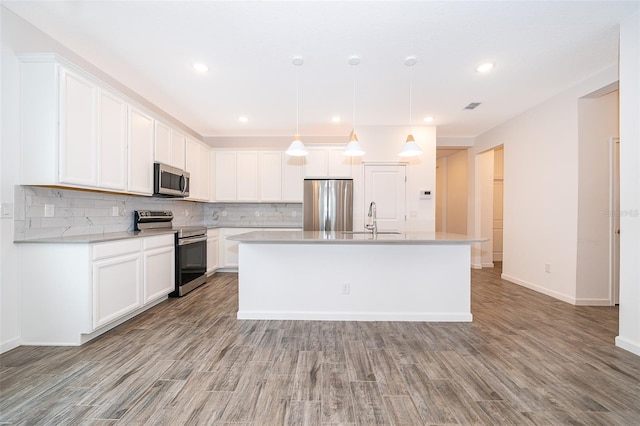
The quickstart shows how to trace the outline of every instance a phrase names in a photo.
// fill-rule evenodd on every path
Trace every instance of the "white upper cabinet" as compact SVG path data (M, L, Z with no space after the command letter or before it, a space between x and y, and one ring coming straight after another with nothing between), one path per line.
M98 88L95 84L63 68L60 73L60 143L59 172L59 182L87 186L97 186L96 150L96 112ZM30 154L37 155L37 151Z
M292 157L283 153L282 164L282 201L289 201L297 203L301 203L304 184L304 157Z
M215 156L215 164L214 168L215 176L215 189L216 201L237 201L236 181L237 179L236 151L216 151Z
M155 142L154 161L173 166L172 161L171 132L171 128L160 121L155 121Z
M215 150L215 197L212 198L216 201L268 202L302 202L304 160L299 157L290 157L277 150L248 151Z
M151 113L89 74L54 54L28 54L20 56L21 62L21 154L22 168L21 185L54 185L118 191L146 195L151 195L153 191L153 159L183 169L185 168L185 135L164 123L156 120ZM209 177L202 186L203 199L208 200ZM209 159L201 161L200 167L205 167ZM209 157L208 147L205 155Z
M128 152L128 181L127 188L128 192L151 195L153 191L153 159L154 137L154 121L152 117L141 110L130 105L129 110L128 133L129 137Z
M98 96L98 143L97 168L98 176L97 187L122 191L126 190L127 174L127 105L120 97L106 90L99 89Z
M343 154L344 146L317 146L308 148L309 153L305 159L305 169L304 176L308 178L348 178L352 177L352 165L351 158Z
M283 155L281 151L266 151L258 153L258 167L259 177L258 175L259 197L260 201L283 201L282 192L283 175L282 171L283 165Z
M210 151L208 147L188 137L186 143L186 171L190 173L190 186L189 190L190 194L188 200L209 201L210 197Z
M156 120L155 125L155 146L154 161L162 163L184 170L186 166L185 162L186 136L165 123Z
M186 136L178 131L172 128L171 137L171 161L170 165L177 168L184 170L186 167L185 157L186 147Z
M239 151L237 154L237 174L236 178L237 196L237 201L255 201L259 200L258 193L258 153L254 151Z

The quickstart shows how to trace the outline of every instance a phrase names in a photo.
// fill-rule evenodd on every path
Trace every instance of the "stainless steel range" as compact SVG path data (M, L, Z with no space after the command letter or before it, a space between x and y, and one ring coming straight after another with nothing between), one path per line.
M198 226L187 226L181 227L172 225L173 213L169 211L138 210L134 212L134 230L143 232L148 230L167 229L172 229L176 231L175 269L176 273L175 280L176 290L169 296L180 297L206 282L207 257L206 244L206 228Z

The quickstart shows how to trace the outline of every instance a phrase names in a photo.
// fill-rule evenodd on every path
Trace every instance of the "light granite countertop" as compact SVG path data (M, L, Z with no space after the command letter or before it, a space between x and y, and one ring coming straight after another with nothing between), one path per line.
M229 239L243 243L295 244L388 244L411 245L436 245L467 244L477 242L487 242L489 238L476 238L472 236L460 234L435 232L412 232L392 234L380 233L375 237L370 232L360 233L303 231L254 231L229 237Z
M98 243L135 238L148 237L169 234L175 234L176 230L172 229L159 229L157 230L133 231L78 235L57 237L40 238L20 240L13 241L14 243L25 244L25 243L52 244L85 244Z
M14 243L25 244L88 244L122 240L133 238L147 237L166 234L173 234L177 231L174 229L152 229L141 231L130 231L103 233L66 236L15 240ZM244 226L240 227L224 226L214 225L216 226L202 226L208 229L233 228L262 228L260 229L298 228L293 226Z

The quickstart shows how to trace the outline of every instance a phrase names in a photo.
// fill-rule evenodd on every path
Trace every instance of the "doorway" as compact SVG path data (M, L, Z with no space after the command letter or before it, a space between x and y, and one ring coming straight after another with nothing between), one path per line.
M364 200L365 204L364 209L365 214L364 223L368 223L366 216L369 210L370 203L375 201L377 213L377 226L379 231L397 231L402 232L405 230L406 214L406 165L376 165L364 164L364 170L365 178L364 191L365 195Z
M610 296L613 305L619 305L620 279L619 281L620 265L620 171L619 167L620 151L620 143L619 138L610 138L609 141L610 162L609 160L610 180L610 195L609 199L610 205L609 211L610 249Z

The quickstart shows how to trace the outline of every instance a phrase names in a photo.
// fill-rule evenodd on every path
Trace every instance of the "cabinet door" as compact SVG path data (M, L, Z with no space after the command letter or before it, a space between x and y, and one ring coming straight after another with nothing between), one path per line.
M351 166L352 164L351 157L343 155L344 147L332 147L327 150L328 164L328 176L332 177L341 178L348 178L352 177L352 171Z
M305 177L315 178L318 177L322 178L328 176L327 158L327 150L323 148L310 148L308 154L305 158L305 171L304 173Z
M184 170L186 168L185 161L186 139L185 135L173 129L171 133L171 166Z
M228 240L228 237L244 233L253 231L255 229L247 228L235 228L231 229L223 229L223 248L222 257L223 255L222 263L222 267L238 267L239 251L239 242L237 241Z
M207 238L207 274L211 274L217 270L219 266L218 259L218 251L219 239L216 231L216 236Z
M236 183L237 170L236 165L236 152L224 151L216 151L215 158L215 175L216 201L236 201L237 198Z
M155 149L154 160L158 162L173 166L172 157L172 148L171 129L166 125L156 120L155 125Z
M141 257L139 253L110 258L104 260L93 262L92 274L93 308L93 325L95 329L136 309L142 305L142 278Z
M199 172L199 177L201 188L200 195L199 199L203 201L211 201L211 194L210 169L211 165L210 161L211 157L210 154L210 149L204 145L200 145L200 154L199 159L200 163Z
M259 176L258 182L259 186L259 197L260 201L282 201L282 154L279 150L272 152L260 152L258 158L259 162L258 166Z
M283 159L282 180L282 201L299 202L303 201L304 166L304 157L296 157L284 155Z
M127 105L123 99L105 90L99 89L98 116L98 187L108 189L125 190L127 178L127 144L126 135Z
M96 139L97 135L96 124L97 86L65 69L61 69L60 82L60 124L59 169L59 182L87 186L96 186L97 182L96 161Z
M257 152L250 151L252 152L237 152L237 179L236 183L237 187L237 201L258 201L258 157Z
M129 113L128 175L127 191L150 195L153 193L153 150L154 120L148 115L132 106L129 106Z
M167 296L170 293L175 290L174 250L174 246L170 246L151 250L145 251L143 255L144 261L144 304L156 299Z
M187 138L186 145L186 169L190 174L189 192L190 194L189 199L201 199L202 185L202 180L200 170L200 144L194 140Z

